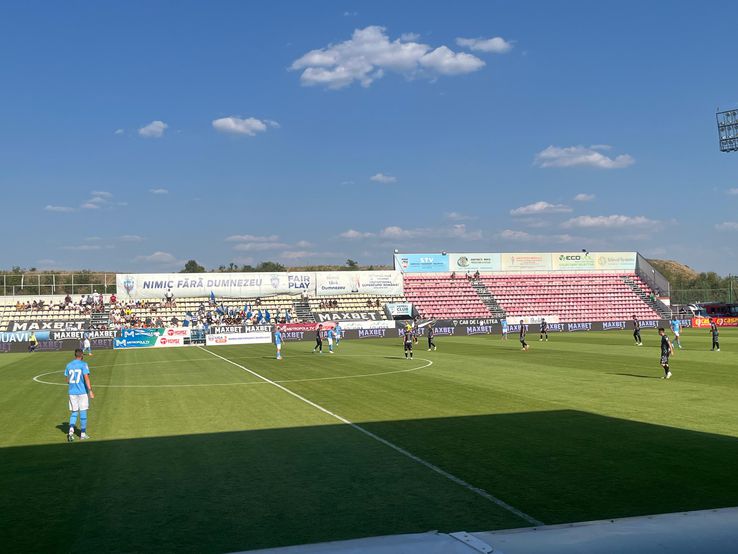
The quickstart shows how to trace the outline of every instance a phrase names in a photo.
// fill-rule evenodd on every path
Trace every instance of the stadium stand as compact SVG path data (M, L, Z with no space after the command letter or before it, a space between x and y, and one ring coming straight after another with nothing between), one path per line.
M404 275L404 289L407 300L413 304L422 318L488 318L493 316L469 280L465 278L452 278L448 275L437 276L419 275Z
M651 290L636 274L594 273L525 275L483 274L477 280L460 277L452 278L448 275L404 275L406 298L415 305L422 318L467 318L557 316L560 321L573 322L627 320L635 314L640 319L656 319L660 317L655 301L649 299Z

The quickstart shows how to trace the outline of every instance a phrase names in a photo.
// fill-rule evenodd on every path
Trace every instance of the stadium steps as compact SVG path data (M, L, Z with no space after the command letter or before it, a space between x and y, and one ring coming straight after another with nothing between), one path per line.
M301 299L296 301L293 303L294 311L300 321L305 322L313 322L315 321L309 302Z
M495 318L502 319L506 318L506 312L498 303L489 290L482 282L474 278L471 282L472 287L473 287L480 299Z
M628 276L623 276L623 280L628 287L652 309L663 319L671 319L671 311L668 307L658 300L652 301L649 294L646 293L633 279Z

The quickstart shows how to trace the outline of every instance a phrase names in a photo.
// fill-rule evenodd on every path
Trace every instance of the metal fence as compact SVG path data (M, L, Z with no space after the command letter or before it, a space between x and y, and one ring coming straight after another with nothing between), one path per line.
M731 287L727 288L713 289L672 289L671 294L671 303L676 304L683 305L703 303L732 303L736 302L735 290Z
M116 292L116 274L93 272L67 273L18 273L0 274L0 288L2 296L32 296L74 294L89 294L96 291L102 294L111 294Z

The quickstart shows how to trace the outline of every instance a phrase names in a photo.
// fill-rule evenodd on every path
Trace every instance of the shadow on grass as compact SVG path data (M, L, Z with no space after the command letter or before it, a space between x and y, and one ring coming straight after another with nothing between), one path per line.
M527 525L522 520L344 424L320 426L79 443L5 448L0 451L0 514L4 520L0 536L5 551L153 551L219 552L407 532L499 529ZM734 463L738 456L738 439L610 418L582 412L556 411L365 423L365 428L489 492L546 523L553 523L738 505L738 482L734 477Z

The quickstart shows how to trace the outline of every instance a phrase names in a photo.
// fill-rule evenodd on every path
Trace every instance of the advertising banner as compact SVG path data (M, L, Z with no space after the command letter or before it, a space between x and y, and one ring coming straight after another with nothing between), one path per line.
M395 321L391 320L381 320L377 321L365 320L359 321L341 321L340 324L342 329L346 330L369 329L382 329L380 328L389 329L394 328L396 325Z
M316 272L316 296L335 296L347 294L361 294L385 296L402 296L404 290L401 272L391 271L345 271L341 272Z
M208 334L206 337L206 346L234 345L255 344L267 344L272 342L272 336L271 332L259 331L254 332L222 334Z
M395 269L404 273L438 273L449 272L449 260L448 255L444 255L440 253L432 254L394 254L395 265Z
M501 254L497 253L449 253L447 256L449 260L449 266L451 271L472 272L478 271L483 272L497 272L501 271Z
M606 271L635 271L637 254L634 252L605 252L601 253L591 253L595 258L596 269Z
M389 314L394 317L412 317L412 312L413 310L412 303L390 303L386 304L386 309Z
M116 275L118 297L123 300L130 298L137 299L162 299L169 289L176 299L187 297L209 297L212 291L217 297L229 297L248 298L291 293L289 278L287 273L204 273L202 274L120 274Z
M552 270L551 261L551 255L547 253L546 254L538 253L503 253L501 256L501 270L508 272L525 272L548 271Z
M368 311L328 311L312 313L317 323L337 321L376 321L384 319L384 314L379 311Z
M738 317L714 317L712 318L718 327L738 327ZM697 317L692 319L692 327L699 328L710 328L710 322L709 318Z
M80 318L73 320L42 320L20 321L10 320L7 326L7 331L24 331L55 330L82 329L86 327L90 322L89 318Z
M551 254L553 270L568 271L590 271L595 269L595 265L596 259L594 255L589 253L588 252L573 252L555 253Z
M190 334L191 332L190 328L153 328L149 329L125 329L121 330L113 341L113 349L134 348L161 347L179 347L189 343Z

